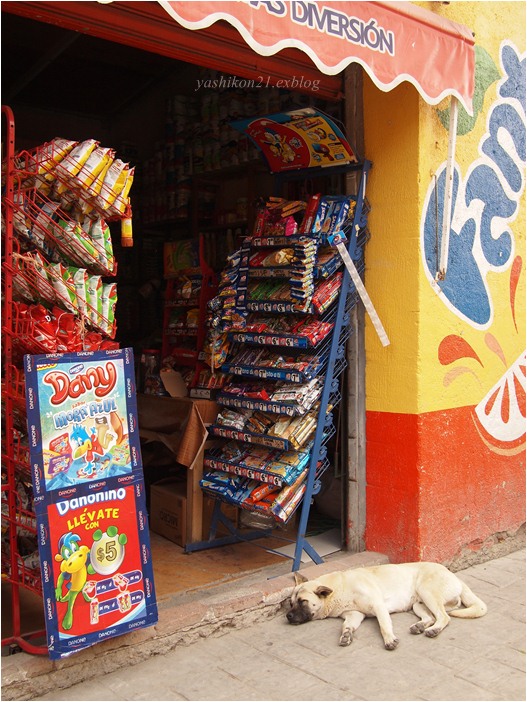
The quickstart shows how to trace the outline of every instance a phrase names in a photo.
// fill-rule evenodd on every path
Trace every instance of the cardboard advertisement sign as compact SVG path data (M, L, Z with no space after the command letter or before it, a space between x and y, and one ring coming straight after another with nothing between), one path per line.
M329 116L313 108L306 108L298 110L273 114L229 123L232 127L248 135L264 155L273 173L306 168L336 166L357 162L357 157L342 131Z
M152 567L147 514L137 420L133 351L123 350L49 355L25 356L26 390L31 465L48 645L50 658L61 658L105 639L157 623L158 618Z

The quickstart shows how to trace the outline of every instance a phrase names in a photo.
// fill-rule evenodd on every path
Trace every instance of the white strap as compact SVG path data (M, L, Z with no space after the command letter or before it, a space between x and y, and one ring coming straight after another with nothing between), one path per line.
M367 292L356 268L343 242L338 242L336 247L349 273L375 329L383 346L388 346L390 342L382 323Z

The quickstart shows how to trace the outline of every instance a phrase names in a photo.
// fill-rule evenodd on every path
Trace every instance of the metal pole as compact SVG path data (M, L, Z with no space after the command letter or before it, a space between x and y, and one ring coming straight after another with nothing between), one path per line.
M453 95L451 99L448 149L444 197L441 245L441 250L439 264L439 269L436 276L436 280L444 280L447 271L451 222L451 213L453 190L453 180L455 161L455 154L457 130L458 112L458 100Z

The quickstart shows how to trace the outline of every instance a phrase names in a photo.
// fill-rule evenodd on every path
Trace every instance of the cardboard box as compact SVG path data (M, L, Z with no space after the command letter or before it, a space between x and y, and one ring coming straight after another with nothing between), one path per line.
M149 517L150 529L154 532L161 535L179 545L184 546L186 542L186 510L187 506L186 491L186 483L168 478L151 485L150 492L150 513Z

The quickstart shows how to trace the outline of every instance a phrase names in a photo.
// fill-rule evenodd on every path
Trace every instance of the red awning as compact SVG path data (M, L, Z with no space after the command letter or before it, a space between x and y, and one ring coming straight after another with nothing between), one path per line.
M234 26L249 46L261 56L270 56L286 48L297 48L306 53L321 72L333 76L355 61L361 65L379 89L388 91L405 81L412 83L427 102L435 105L449 95L459 99L471 115L474 85L474 37L468 28L407 2L341 2L336 0L325 2L303 1L243 1L192 2L176 0L159 0L161 6L183 27L193 30L205 29L222 19Z

